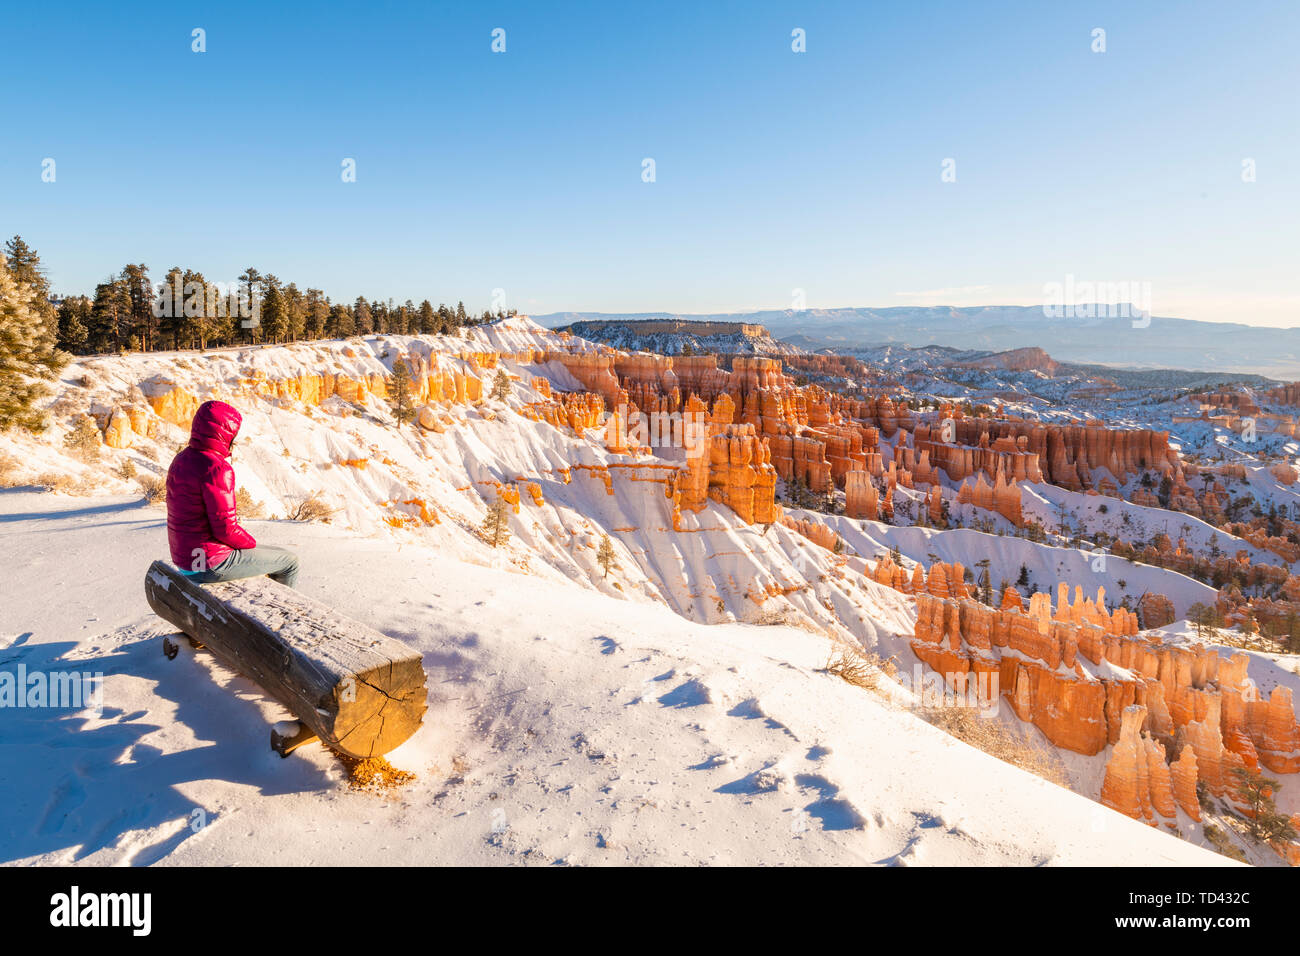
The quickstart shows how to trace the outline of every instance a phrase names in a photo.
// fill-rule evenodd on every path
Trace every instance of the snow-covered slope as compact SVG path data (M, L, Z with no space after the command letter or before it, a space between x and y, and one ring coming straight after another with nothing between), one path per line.
M269 518L280 518L312 492L337 509L328 528L279 520L249 522L259 539L300 548L311 570L303 586L346 612L420 647L434 678L430 725L392 758L422 781L387 804L382 848L442 860L494 860L511 847L527 859L586 859L578 848L623 843L623 859L740 861L830 859L994 862L1184 860L1165 838L1084 849L1074 841L1082 808L1092 826L1111 827L1113 814L956 742L912 716L914 600L863 577L863 562L896 545L913 560L996 558L992 576L1013 579L1022 563L1040 588L1069 583L1170 593L1180 608L1207 590L1189 578L1113 558L1100 575L1087 552L973 531L938 532L807 514L836 528L848 548L838 556L780 524L751 526L717 502L674 519L662 476L676 451L638 456L609 452L600 429L555 427L531 412L552 393L582 388L562 364L538 356L556 348L595 350L591 343L560 337L520 316L455 338L382 336L276 347L93 358L71 364L51 405L55 426L42 437L8 433L0 441L20 480L69 478L87 499L0 493L0 529L16 553L41 554L0 623L20 660L37 665L66 657L102 662L120 702L112 715L87 726L24 714L7 760L59 752L26 796L13 859L66 857L142 862L188 852L203 862L261 858L233 842L211 856L173 820L180 800L169 795L135 810L102 794L116 785L182 793L209 818L253 803L267 832L299 825L260 803L269 794L356 855L361 816L376 811L342 788L338 770L323 754L308 772L274 759L232 770L227 760L261 760L273 709L250 685L226 676L244 700L213 690L196 706L174 679L184 657L165 669L156 638L170 630L144 607L140 580L149 560L166 554L160 513L138 506L138 484L122 468L160 477L188 433L163 421L128 449L107 448L89 465L68 454L61 440L81 411L105 415L168 387L235 402L245 417L234 460L240 485ZM302 402L269 384L324 374L374 382L405 355L447 373L494 378L468 353L499 352L511 385L506 399L442 404L433 430L397 427L386 404L375 395ZM405 815L452 807L505 809L505 793L522 781L526 824L509 815L510 844L499 829L473 856L463 849L472 822L448 813L410 833ZM858 646L896 660L903 678L874 695L817 672L833 647ZM492 549L476 534L489 504L505 485L521 492L506 546ZM1066 760L1069 786L1088 799L1098 796L1104 756ZM757 835L796 819L797 839L824 842L774 851ZM621 814L637 801L674 808L673 822L646 826ZM161 755L185 768L180 782L134 765ZM998 721L1037 744L1041 734L1003 709ZM595 556L607 534L617 561L607 576ZM965 816L955 826L908 822L955 819L937 800L949 797ZM227 724L249 735L236 751L205 752L228 743ZM1018 837L1003 818L1025 814L1040 821ZM305 862L340 859L330 845L301 851ZM904 765L921 786L901 785L891 767ZM826 844L816 821L849 842ZM693 834L688 848L662 827ZM1057 812L1074 821L1053 830Z
M1135 600L1148 591L1170 596L1179 615L1196 602L1212 603L1216 593L1212 587L1177 572L1079 548L1054 547L1017 537L991 535L967 529L938 530L933 528L892 526L879 522L856 521L839 516L824 518L857 554L873 558L897 548L909 567L914 561L929 566L935 559L945 562L957 562L973 570L980 561L988 558L991 584L996 589L1003 580L1014 586L1022 567L1027 573L1029 586L1052 594L1059 582L1082 588L1091 598L1099 587L1105 588L1108 601L1119 601L1126 594Z
M239 483L270 517L282 516L314 491L338 512L333 521L363 535L383 530L403 540L449 549L474 561L513 563L553 580L579 580L589 588L643 602L663 602L693 620L712 623L755 620L775 612L753 595L771 592L775 607L870 647L880 635L910 631L910 610L903 596L869 582L844 581L834 558L785 528L748 526L730 509L711 502L702 513L682 515L682 532L673 531L670 504L659 485L626 468L638 464L662 468L664 458L609 453L599 428L577 434L519 414L545 396L530 383L544 378L556 392L578 386L559 363L501 363L515 381L505 402L446 405L443 433L396 427L383 400L349 404L334 395L319 406L256 395L248 383L281 380L323 371L355 378L389 373L396 358L415 352L437 368L467 368L462 351L490 351L511 355L560 346L560 338L522 317L472 330L466 338L386 336L268 348L235 349L206 354L166 353L80 360L67 368L56 404L65 416L45 437L6 435L27 479L51 472L82 476L106 491L128 492L137 486L112 471L128 458L140 473L164 474L171 457L188 437L185 430L162 422L157 440L138 440L130 450L105 449L99 463L90 468L64 454L59 439L78 410L100 412L125 403L137 385L163 379L200 397L233 400L245 418L233 457ZM510 520L512 542L498 552L484 546L474 533L502 485L535 483L543 496L540 505L525 493ZM607 532L616 551L619 573L607 577L596 562L597 546ZM603 482L603 474L612 464L632 477ZM439 523L418 521L421 502ZM564 340L564 347L593 347L579 340Z
M970 748L877 696L819 672L832 645L826 637L793 627L693 624L663 607L615 599L552 576L468 564L430 544L288 522L250 522L256 536L304 555L303 590L422 650L430 677L430 709L423 729L389 757L419 776L408 787L385 794L349 791L336 761L314 745L283 761L267 748L268 726L286 715L253 686L184 645L175 661L164 658L161 638L173 630L151 614L142 596L143 569L166 547L163 513L132 498L81 498L0 491L0 546L27 559L10 567L0 621L3 666L103 672L103 711L98 717L48 710L0 710L0 775L8 782L0 838L5 863L185 864L618 863L788 864L792 863L1202 865L1227 861Z

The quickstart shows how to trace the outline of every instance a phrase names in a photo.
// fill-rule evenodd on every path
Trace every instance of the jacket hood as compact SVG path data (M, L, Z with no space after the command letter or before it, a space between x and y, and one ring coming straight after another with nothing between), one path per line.
M229 457L231 445L239 431L243 418L236 409L226 403L218 401L209 401L202 404L197 411L192 423L190 445L198 449L215 452L223 457Z

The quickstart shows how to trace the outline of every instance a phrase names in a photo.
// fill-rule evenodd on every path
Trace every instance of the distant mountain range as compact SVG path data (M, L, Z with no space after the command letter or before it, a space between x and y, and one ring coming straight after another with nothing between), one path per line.
M746 323L765 326L772 336L806 351L828 349L845 353L886 344L931 345L998 351L1035 347L1047 350L1057 360L1129 368L1166 368L1259 374L1282 380L1300 380L1300 328L1269 328L1166 317L1130 318L1127 311L1102 317L1052 317L1040 306L915 307L778 310L725 314L696 314L655 313L623 314L566 312L532 317L548 328L590 321L673 320Z

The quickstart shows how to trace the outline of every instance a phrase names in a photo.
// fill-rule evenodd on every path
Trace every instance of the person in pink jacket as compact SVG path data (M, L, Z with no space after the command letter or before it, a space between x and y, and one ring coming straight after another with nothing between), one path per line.
M232 446L243 420L238 411L227 403L209 400L199 407L192 422L190 444L175 457L167 473L166 492L168 537L172 560L190 579L202 584L265 575L293 588L300 568L297 556L286 549L259 544L238 522L234 470L229 461Z

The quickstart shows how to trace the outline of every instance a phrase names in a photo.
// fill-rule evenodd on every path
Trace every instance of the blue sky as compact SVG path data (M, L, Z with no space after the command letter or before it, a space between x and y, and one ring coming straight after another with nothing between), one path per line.
M1237 3L475 3L59 3L8 5L0 46L8 93L0 149L0 234L21 233L43 256L57 291L86 291L127 262L145 261L157 278L175 263L228 282L249 266L340 297L460 299L479 311L503 288L506 306L537 314L561 310L715 312L788 307L797 288L809 307L1037 303L1050 281L1147 282L1155 314L1300 326L1300 66L1300 3ZM191 52L193 28L206 30L206 53ZM341 182L343 159L356 159L356 183ZM506 30L506 52L492 53L492 29ZM791 51L792 29L806 31L806 53ZM55 182L41 182L43 159L55 159ZM1106 52L1093 53L1093 29L1105 29ZM642 181L642 159L655 160L655 182ZM942 162L955 160L956 182L942 182ZM1242 182L1245 159L1255 161L1256 181Z

